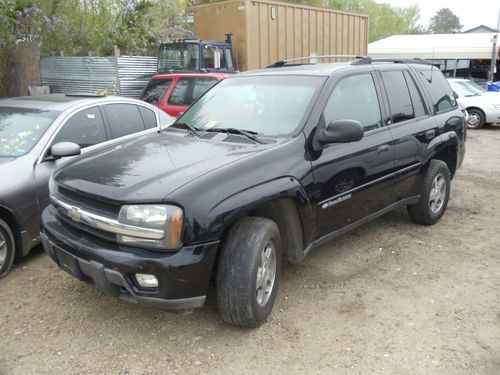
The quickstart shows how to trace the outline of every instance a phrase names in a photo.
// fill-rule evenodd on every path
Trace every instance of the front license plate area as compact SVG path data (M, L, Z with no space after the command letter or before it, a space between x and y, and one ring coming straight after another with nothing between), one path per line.
M83 277L77 261L76 257L75 257L64 250L54 246L55 253L60 267L61 268L71 275L79 279L83 279Z

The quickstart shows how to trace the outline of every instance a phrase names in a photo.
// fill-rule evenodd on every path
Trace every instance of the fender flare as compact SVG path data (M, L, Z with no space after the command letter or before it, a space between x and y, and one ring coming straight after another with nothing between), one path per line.
M247 215L253 209L263 204L285 198L291 199L295 204L304 232L304 238L306 238L309 231L314 225L315 216L314 209L302 184L295 178L291 176L286 176L264 182L227 197L213 206L207 216L213 234L219 238L222 238L226 231L239 219Z

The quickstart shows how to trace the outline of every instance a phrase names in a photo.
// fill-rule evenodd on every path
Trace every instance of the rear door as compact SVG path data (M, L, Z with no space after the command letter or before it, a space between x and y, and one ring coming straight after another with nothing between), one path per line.
M321 121L325 124L338 119L351 119L359 121L364 128L364 137L358 142L330 144L324 147L318 157L312 163L318 198L317 213L317 230L316 237L320 237L345 227L384 208L389 202L393 186L394 154L391 135L382 118L381 92L376 82L373 71L342 77L334 87L324 110Z
M404 66L380 66L378 75L387 94L388 114L387 122L394 141L396 180L392 202L398 201L407 197L418 195L421 184L421 168L432 152L440 133L439 126L433 114L433 109L426 104L425 95L418 82L414 71ZM446 96L442 96L441 112L452 108L451 98Z
M146 128L139 110L138 106L134 104L122 103L112 103L103 105L102 108L108 123L110 132L110 138L115 139L137 133L144 132Z

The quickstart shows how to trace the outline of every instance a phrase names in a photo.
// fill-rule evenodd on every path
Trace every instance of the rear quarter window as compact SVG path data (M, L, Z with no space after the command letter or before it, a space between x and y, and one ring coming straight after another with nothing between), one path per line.
M456 108L457 104L452 92L451 88L443 75L437 67L432 68L430 67L418 67L417 70L425 87L430 95L435 115L436 114L446 112Z

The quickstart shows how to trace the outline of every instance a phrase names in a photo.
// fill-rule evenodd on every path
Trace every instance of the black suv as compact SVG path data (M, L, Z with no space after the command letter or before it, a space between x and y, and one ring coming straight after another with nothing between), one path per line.
M220 313L226 322L252 327L262 324L271 312L281 277L282 259L298 263L313 248L393 209L407 205L411 220L424 225L435 224L445 212L450 192L450 181L463 160L465 148L465 121L448 84L439 69L421 62L379 62L366 58L347 63L277 66L229 77L217 84L189 108L170 128L85 155L70 162L54 174L49 184L52 204L43 212L41 237L45 250L60 267L79 279L93 283L102 291L125 300L168 310L188 309L203 306L210 282L215 284Z

